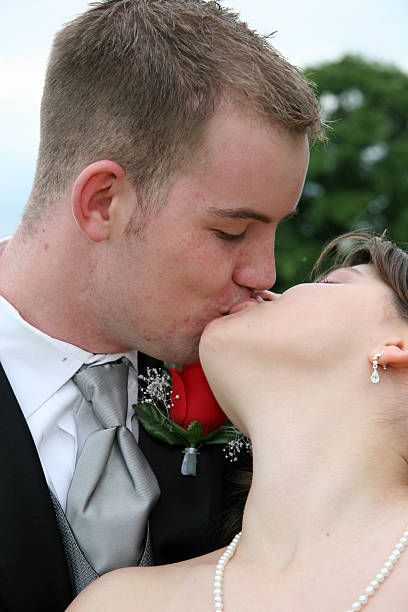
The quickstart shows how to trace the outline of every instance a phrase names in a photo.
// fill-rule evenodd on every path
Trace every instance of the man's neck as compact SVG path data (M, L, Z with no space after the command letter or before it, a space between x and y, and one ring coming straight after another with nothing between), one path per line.
M76 346L93 353L113 353L120 352L120 347L111 347L104 339L103 332L92 318L96 309L92 308L86 294L89 289L89 281L74 267L72 254L68 250L76 251L78 247L69 236L60 241L40 231L32 236L25 235L20 229L8 242L0 258L0 293L19 313L24 320L49 336ZM89 269L86 260L86 253L82 255L83 270ZM76 259L82 260L76 252Z

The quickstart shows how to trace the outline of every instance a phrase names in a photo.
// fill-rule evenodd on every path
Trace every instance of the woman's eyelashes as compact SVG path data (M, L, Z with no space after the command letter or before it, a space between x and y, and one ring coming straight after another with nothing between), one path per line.
M342 284L338 281L337 281L327 278L329 277L324 277L319 279L318 279L314 282L318 283L333 284Z
M233 234L221 231L222 230L213 229L215 230L213 230L216 236L225 241L230 241L230 242L234 241L238 241L244 237L246 233L246 230L238 234Z

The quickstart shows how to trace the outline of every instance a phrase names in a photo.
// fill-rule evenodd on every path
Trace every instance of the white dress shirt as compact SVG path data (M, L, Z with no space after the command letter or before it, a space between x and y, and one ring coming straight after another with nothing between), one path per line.
M131 351L126 353L95 355L75 346L49 336L27 323L10 303L0 296L0 361L8 378L29 427L37 449L47 482L60 501L61 506L65 511L67 494L78 458L84 443L89 434L101 427L90 408L77 414L82 403L86 402L76 385L71 379L83 364L99 364L111 362L126 356L135 368L129 368L128 388L129 400L126 424L138 439L138 423L131 405L137 402L137 351Z

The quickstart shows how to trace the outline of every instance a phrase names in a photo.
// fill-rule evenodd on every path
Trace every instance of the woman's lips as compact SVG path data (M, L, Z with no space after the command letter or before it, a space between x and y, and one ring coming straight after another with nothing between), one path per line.
M246 298L244 299L239 301L233 305L230 309L228 314L232 314L239 311L245 309L250 303L254 303L256 304L260 302L257 299L253 298Z

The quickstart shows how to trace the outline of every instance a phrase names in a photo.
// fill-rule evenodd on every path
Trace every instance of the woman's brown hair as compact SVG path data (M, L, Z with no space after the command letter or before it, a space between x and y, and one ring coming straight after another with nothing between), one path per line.
M391 241L385 238L385 232L381 237L362 232L352 232L340 236L332 240L325 246L314 267L312 274L314 278L321 275L320 271L327 261L332 251L336 251L329 268L325 270L325 274L334 269L354 266L362 264L372 264L380 277L394 292L394 304L400 316L408 319L408 254Z

